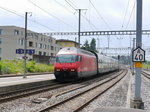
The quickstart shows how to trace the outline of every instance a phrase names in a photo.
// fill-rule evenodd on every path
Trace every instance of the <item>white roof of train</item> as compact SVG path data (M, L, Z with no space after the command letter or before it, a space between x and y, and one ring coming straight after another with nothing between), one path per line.
M94 54L88 51L77 48L73 47L64 47L66 48L62 48L57 54L57 55L64 54L69 54L78 53L90 55L95 56Z
M62 48L57 54L57 55L66 54L74 54L78 53L85 54L93 56L95 56L92 52L81 49L73 47L64 47L66 48ZM104 60L108 62L113 61L119 61L115 59L101 54L97 53L96 53L98 56L98 58Z

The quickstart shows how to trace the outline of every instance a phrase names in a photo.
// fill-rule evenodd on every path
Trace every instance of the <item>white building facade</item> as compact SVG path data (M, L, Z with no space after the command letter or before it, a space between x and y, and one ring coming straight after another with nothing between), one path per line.
M5 60L22 59L24 55L25 54L16 54L16 49L24 49L25 31L25 29L20 27L12 26L0 26L0 60ZM37 34L37 32L34 32L29 30L26 32L34 35L27 36L27 49L33 49L35 50L35 54L32 55L28 54L27 53L28 60L33 60L33 59L40 62L41 60L41 63L43 59L43 62L48 60L50 58L55 57L57 53L61 48L61 46L56 44L56 39L52 37L48 36L42 35Z

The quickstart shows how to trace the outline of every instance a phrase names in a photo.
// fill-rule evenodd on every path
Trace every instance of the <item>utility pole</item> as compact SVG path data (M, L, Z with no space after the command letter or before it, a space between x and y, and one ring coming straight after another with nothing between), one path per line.
M80 22L81 18L81 9L79 9L79 19L78 32L78 48L80 48L80 32L81 20Z
M110 39L109 34L107 38L108 40L108 49L109 47Z
M77 9L79 12L79 16L78 29L78 48L80 48L80 34L81 30L80 32L81 24L81 11L84 10L88 10L86 9Z
M26 71L26 66L27 54L26 56L27 52L26 54L27 46L27 19L28 13L32 13L30 12L25 12L25 33L24 46L24 58L23 56L24 60L24 73L23 78L26 78L26 74L27 70Z
M27 56L26 56L27 42L27 16L28 12L25 12L25 33L24 46L24 74L23 78L26 78L26 60Z
M144 109L144 103L142 102L141 93L141 74L142 62L135 62L135 91L133 101L131 103L131 107L133 108ZM136 48L141 48L142 46L142 0L137 0L137 11L136 26Z
M99 50L100 48L100 40L101 39L97 38L98 42L98 46L97 46Z

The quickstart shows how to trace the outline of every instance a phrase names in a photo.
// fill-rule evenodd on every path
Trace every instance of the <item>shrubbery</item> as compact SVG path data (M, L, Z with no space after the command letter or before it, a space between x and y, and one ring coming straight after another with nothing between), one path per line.
M22 60L3 60L1 61L0 62L0 74L22 74L24 71L24 61ZM29 61L26 66L27 68L27 72L31 73L42 72L53 72L54 68L53 65L41 64L35 62L37 61Z
M150 69L150 64L144 63L143 64L143 68L148 69Z

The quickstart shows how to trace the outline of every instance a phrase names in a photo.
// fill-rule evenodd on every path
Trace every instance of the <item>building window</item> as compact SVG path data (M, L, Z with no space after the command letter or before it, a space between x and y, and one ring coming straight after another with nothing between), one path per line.
M18 42L19 45L23 46L24 44L24 40L23 39L19 39Z
M43 37L41 37L41 41L43 41Z
M42 43L40 43L38 47L41 49L42 49Z
M37 34L35 34L35 39L38 40L38 38L39 38Z
M51 38L51 43L53 43L53 40Z
M43 52L39 51L39 55L42 55L42 53Z
M46 52L43 52L43 55L46 56Z
M54 50L54 48L55 47L51 46L51 50Z
M19 30L14 29L16 30L14 30L14 35L19 35Z
M0 55L2 52L2 48L0 48Z
M0 29L0 35L3 35L3 29Z
M2 38L0 38L0 45L2 42Z
M44 46L44 49L48 48L47 47L46 43Z
M33 42L29 41L29 47L33 47Z
M37 49L38 45L36 42L36 47Z
M51 56L53 56L53 53L51 53Z
M49 44L47 49L49 50Z
M24 44L24 40L22 38L21 41L20 45L23 46Z
M35 54L39 55L38 54L38 52L37 50Z

